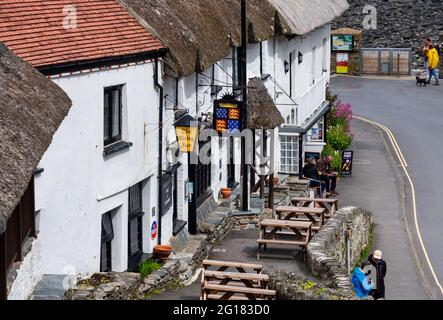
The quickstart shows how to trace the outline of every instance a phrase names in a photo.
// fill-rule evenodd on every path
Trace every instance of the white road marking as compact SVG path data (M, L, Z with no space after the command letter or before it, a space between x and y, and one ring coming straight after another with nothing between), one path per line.
M418 223L418 219L415 187L411 177L407 169L408 165L399 146L395 137L390 129L374 121L358 116L354 116L354 118L362 121L377 127L381 129L388 135L397 156L408 180L410 184L412 193L413 207L415 226L421 247L427 263L434 279L436 284L440 290L443 295L443 288L440 283L430 259L422 238L420 228Z

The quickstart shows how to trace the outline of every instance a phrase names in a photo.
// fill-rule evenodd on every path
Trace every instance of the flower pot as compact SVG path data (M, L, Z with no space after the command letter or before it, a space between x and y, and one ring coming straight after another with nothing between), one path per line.
M232 189L228 188L222 188L221 191L221 193L224 199L229 199L229 197L230 197L232 193Z
M276 177L274 177L273 180L273 184L274 186L278 186L280 182L280 178ZM270 181L268 178L266 181L266 186L270 187L268 186L270 186Z
M158 245L154 246L154 252L155 256L159 259L167 259L170 255L172 251L172 247L168 245Z

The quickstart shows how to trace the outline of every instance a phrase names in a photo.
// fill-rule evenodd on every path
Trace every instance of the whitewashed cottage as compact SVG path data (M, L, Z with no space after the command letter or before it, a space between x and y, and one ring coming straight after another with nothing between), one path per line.
M30 280L19 290L10 289L9 298L26 298L43 274L88 274L99 271L123 271L135 268L157 243L175 243L181 236L198 232L199 218L218 203L220 191L223 187L237 188L241 178L239 142L215 138L211 140L211 162L191 165L187 154L178 152L174 123L186 112L200 121L200 129L213 128L214 102L227 94L239 95L240 0L194 0L71 0L72 5L65 7L65 1L23 0L24 5L10 10L0 10L0 19L5 22L0 30L0 39L15 53L46 75L66 92L72 101L72 108L56 133L51 144L38 165L40 172L35 178L36 235L40 245L32 249L36 258L21 265ZM269 107L273 125L281 124L268 142L269 150L274 150L273 170L283 178L289 175L299 175L306 152L321 152L326 134L324 117L329 109L324 96L329 78L330 44L330 22L345 11L349 4L344 0L248 0L248 22L247 75L252 97L259 91ZM0 9L7 7L12 0L5 0L0 3ZM253 173L250 184L260 180ZM250 98L251 107L258 104ZM262 86L267 88L267 94L263 94Z

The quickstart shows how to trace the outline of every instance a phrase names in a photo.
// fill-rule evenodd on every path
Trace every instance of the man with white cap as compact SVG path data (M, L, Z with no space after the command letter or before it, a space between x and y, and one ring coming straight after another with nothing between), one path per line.
M385 299L385 288L384 279L386 275L387 270L387 266L385 261L382 258L382 251L378 250L375 250L373 254L372 254L368 257L368 261L375 267L376 271L376 288L373 293L372 296L373 296L375 300L384 299Z

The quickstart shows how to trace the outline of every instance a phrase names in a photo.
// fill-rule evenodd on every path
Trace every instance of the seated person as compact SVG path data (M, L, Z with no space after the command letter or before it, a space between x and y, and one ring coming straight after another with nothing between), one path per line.
M310 187L313 188L319 188L321 185L321 192L323 195L323 193L326 189L326 184L320 180L320 176L318 170L317 171L316 160L314 159L308 159L306 164L303 169L303 175L305 179L310 179Z
M336 190L338 173L334 172L331 168L332 160L333 160L332 156L328 156L324 158L317 161L317 167L321 174L321 177L323 181L327 184L327 192L334 196L338 196L339 194Z
M363 262L361 267L359 267L355 268L352 278L352 283L354 287L354 290L356 294L359 298L368 298L370 292L374 289L374 285L370 283L370 279L366 276L371 272L367 272L371 264L367 261L364 262Z

